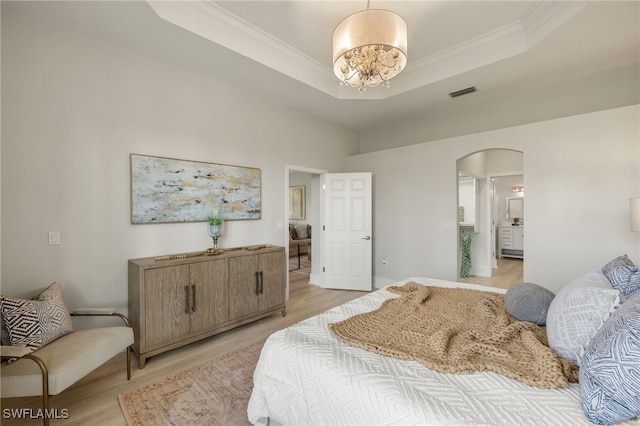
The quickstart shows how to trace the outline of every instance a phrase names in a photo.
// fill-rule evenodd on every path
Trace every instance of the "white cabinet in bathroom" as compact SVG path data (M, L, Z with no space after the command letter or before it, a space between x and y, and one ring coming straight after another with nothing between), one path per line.
M503 225L505 226L499 226L499 257L524 258L524 226Z

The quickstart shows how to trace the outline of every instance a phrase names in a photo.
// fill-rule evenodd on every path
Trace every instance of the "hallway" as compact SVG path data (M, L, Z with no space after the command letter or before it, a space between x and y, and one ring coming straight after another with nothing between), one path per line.
M466 278L461 278L460 282L477 284L494 287L507 289L515 285L523 282L523 260L514 258L499 258L497 262L498 268L493 270L493 276L491 277L470 276Z

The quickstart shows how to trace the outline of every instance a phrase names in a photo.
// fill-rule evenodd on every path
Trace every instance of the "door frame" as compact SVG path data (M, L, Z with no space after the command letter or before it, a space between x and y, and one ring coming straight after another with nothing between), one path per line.
M494 189L492 179L505 176L520 175L525 176L524 165L524 160L525 152L520 150L510 148L492 147L472 152L456 159L456 172L459 177L460 168L460 161L474 155L481 153L489 153L497 151L510 151L518 153L522 156L522 162L521 169L517 171L509 170L503 171L481 172L482 176L474 176L485 181L485 187L482 193L482 200L484 204L481 210L481 222L479 238L483 238L481 245L484 252L479 270L484 270L490 278L493 274L493 270L497 265L497 253L495 229L494 221L496 221L494 207ZM456 248L457 252L456 273L456 277L460 280L460 249L461 245L459 232L456 232ZM456 178L456 219L455 223L457 223L457 207L459 204L459 191L458 178ZM472 172L467 170L467 175Z
M496 205L497 199L495 195L495 179L512 176L523 176L524 180L524 170L518 171L495 172L488 174L487 177L491 184L491 188L488 195L488 204L490 205L490 209L488 213L486 225L491 228L491 237L488 246L491 254L490 259L491 264L490 265L492 269L497 268L498 250L499 248L497 242L497 228L500 218L496 217ZM525 259L522 259L523 263L523 271Z
M287 266L286 270L288 271L289 253L289 233L288 226L289 220L288 216L289 202L289 189L290 181L289 177L291 172L296 172L307 173L313 175L323 175L329 171L322 169L310 168L310 167L285 164L284 189L283 224L283 238L286 256ZM313 188L307 188L307 197L312 197L312 199L319 199L320 195L320 188ZM319 202L311 205L313 212L313 216L317 221L320 217L320 207ZM289 273L286 273L286 298L288 301L289 295ZM320 251L312 248L312 252L315 258L320 260L317 254ZM310 282L315 284L313 274L310 277ZM315 246L313 236L312 238L312 247ZM319 235L318 230L315 235Z

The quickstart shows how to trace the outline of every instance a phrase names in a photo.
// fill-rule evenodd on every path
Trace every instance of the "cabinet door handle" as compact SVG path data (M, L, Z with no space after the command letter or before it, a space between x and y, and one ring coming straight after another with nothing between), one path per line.
M190 306L189 308L190 300L190 288L188 285L184 287L185 289L185 313L188 314L190 313Z
M194 285L192 285L192 294L191 307L191 311L192 313L196 311L196 286Z
M258 295L259 295L259 287L260 283L259 272L255 272L256 282L255 294Z
M259 272L260 278L260 294L263 294L263 271L261 271Z

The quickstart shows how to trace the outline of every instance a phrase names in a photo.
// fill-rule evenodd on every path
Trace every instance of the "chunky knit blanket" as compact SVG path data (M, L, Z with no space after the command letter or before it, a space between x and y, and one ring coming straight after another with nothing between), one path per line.
M433 370L445 373L465 374L484 371L492 371L535 387L546 388L566 387L569 382L577 382L578 370L570 361L559 358L548 346L545 329L529 322L517 321L507 313L502 294L459 288L428 287L412 282L401 287L393 286L386 289L402 297L385 301L379 309L351 317L341 322L330 324L331 331L339 338L351 345L376 353L405 360L414 360Z

